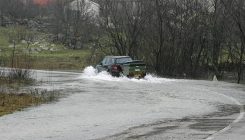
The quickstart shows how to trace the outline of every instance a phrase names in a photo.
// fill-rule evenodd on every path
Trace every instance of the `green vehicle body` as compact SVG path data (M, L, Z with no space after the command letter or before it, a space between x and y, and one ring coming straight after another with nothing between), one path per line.
M105 71L109 72L112 76L117 76L115 77L124 76L138 78L144 78L146 74L146 65L143 61L139 60L132 60L132 58L128 56L106 56L101 63L96 66L96 68L98 72Z

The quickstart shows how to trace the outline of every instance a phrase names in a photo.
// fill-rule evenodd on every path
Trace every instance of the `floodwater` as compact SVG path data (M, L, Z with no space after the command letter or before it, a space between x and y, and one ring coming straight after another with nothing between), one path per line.
M93 67L88 67L81 73L68 72L46 71L33 71L33 77L39 81L38 84L29 88L42 90L57 91L64 95L59 101L26 109L0 118L0 139L5 140L79 140L101 139L105 140L110 139L160 139L184 139L188 140L193 139L213 139L228 130L230 130L232 125L240 122L244 119L245 87L228 83L197 80L182 80L162 78L149 74L143 79L129 79L125 77L118 78L112 77L105 72L97 73Z

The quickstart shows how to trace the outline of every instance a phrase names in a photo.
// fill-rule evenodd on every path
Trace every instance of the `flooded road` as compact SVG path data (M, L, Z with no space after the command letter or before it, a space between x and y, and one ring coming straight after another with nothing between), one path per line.
M53 91L58 91L65 96L56 102L26 109L22 112L18 112L0 118L0 138L4 140L80 140L98 139L107 140L113 139L117 140L138 139L144 139L167 140L178 139L182 140L213 139L218 138L238 124L244 121L245 86L220 82L189 80L181 80L160 78L150 75L141 80L124 78L116 78L112 77L106 73L99 73L98 75L92 67L88 67L81 73L66 72L36 71L33 72L34 77L39 81L38 84L32 87L34 89L43 89ZM239 134L243 139L241 131Z

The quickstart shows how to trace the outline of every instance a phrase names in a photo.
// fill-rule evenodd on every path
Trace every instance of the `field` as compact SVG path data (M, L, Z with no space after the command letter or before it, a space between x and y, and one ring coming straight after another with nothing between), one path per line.
M49 35L34 31L28 30L22 27L10 27L6 28L0 27L0 67L11 67L29 69L60 70L80 70L88 65L88 58L90 55L89 49L77 50L67 49L64 45L50 42ZM0 70L0 116L12 113L16 111L20 111L25 108L32 106L34 106L52 101L56 99L56 93L47 93L42 94L34 93L19 93L18 89L24 86L32 84L35 82L30 79L11 79L5 77L3 72Z
M76 50L68 49L61 44L52 43L49 38L49 35L34 31L30 31L21 27L12 27L4 28L0 27L0 66L5 67L10 67L14 66L15 67L26 68L26 67L34 69L47 69L51 70L55 69L68 70L80 70L88 65L88 58L90 55L89 49ZM32 40L28 42L28 36L36 36ZM18 36L27 36L27 39L22 39ZM26 35L18 35L23 32ZM19 40L14 42L13 43L12 39Z

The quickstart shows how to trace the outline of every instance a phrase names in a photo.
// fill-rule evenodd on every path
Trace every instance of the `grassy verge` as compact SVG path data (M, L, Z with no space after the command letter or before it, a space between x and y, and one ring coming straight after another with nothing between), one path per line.
M10 114L16 111L20 111L25 108L32 106L35 106L40 104L44 102L45 102L41 97L37 97L32 95L26 94L17 94L19 95L14 94L10 94L0 93L0 116L7 115L5 114Z
M8 92L1 91L0 94L0 117L4 115L10 114L15 112L17 111L21 111L24 109L29 107L41 105L41 104L53 102L58 100L60 96L60 95L58 92L54 91L47 91L45 90L41 91L36 89L32 91L27 93L20 93L12 92L14 93L7 91ZM17 83L10 83L7 88L10 89L12 89L14 85L12 85Z
M40 91L40 94L39 91L36 90L30 93L23 93L19 94L11 93L6 93L0 92L0 117L4 115L10 114L15 112L17 111L21 111L26 108L39 105L41 104L48 103L55 101L57 101L59 97L59 95L57 92L51 91L53 92L44 91Z
M43 103L47 103L58 100L59 95L57 92L37 89L31 89L27 91L22 91L23 87L28 86L29 86L35 83L35 80L30 77L30 75L29 70L18 69L14 69L6 73L2 72L0 72L0 116L1 116L12 113L16 111L20 111L25 108L32 106L35 106Z

